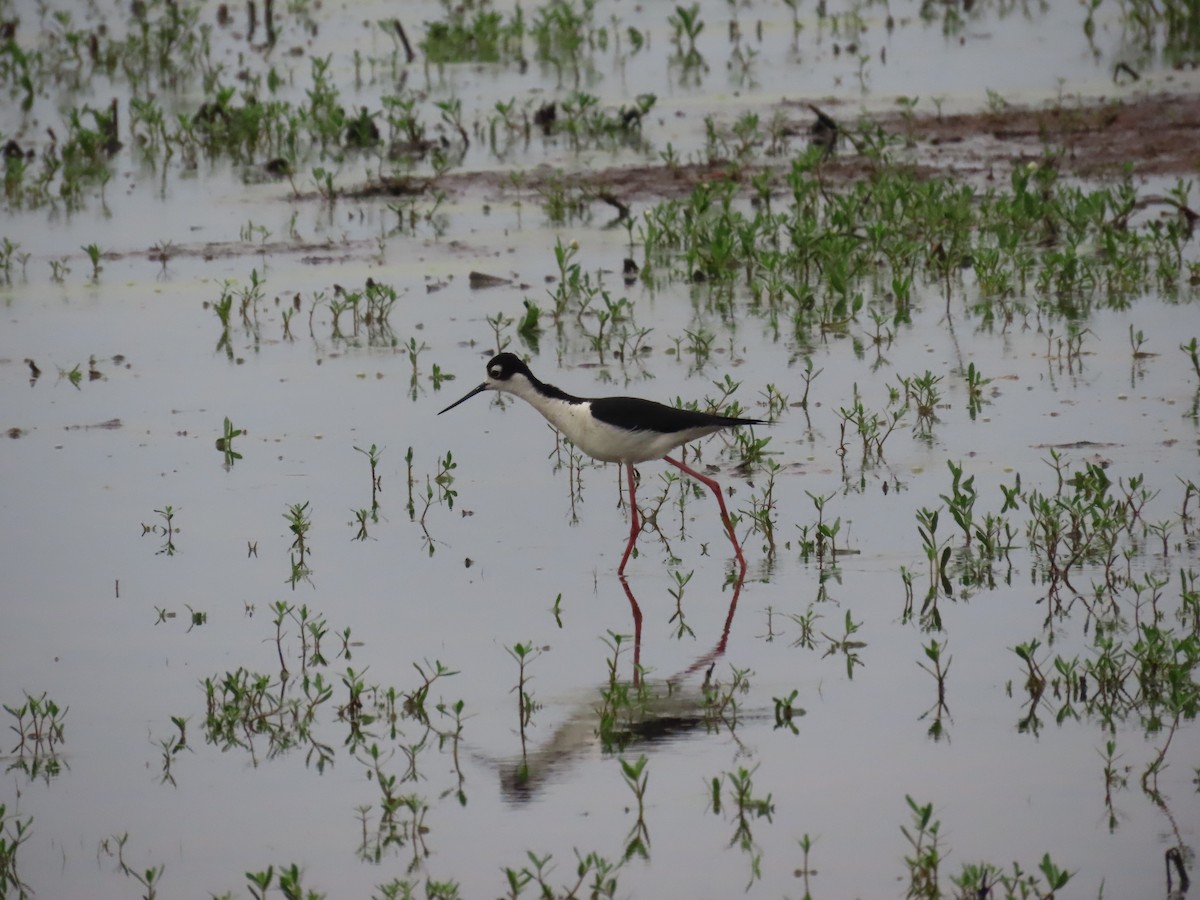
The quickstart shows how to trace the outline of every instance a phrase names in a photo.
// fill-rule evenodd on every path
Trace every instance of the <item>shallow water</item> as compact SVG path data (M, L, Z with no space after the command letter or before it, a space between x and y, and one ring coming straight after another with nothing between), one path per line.
M633 678L634 601L644 617L638 658L655 695L673 693L662 726L618 755L631 763L645 754L647 859L635 855L616 871L618 896L803 896L801 838L811 836L812 896L902 896L907 885L909 795L942 822L943 881L979 860L1034 871L1045 853L1076 875L1062 896L1152 897L1165 892L1163 851L1196 843L1196 722L1182 718L1154 792L1140 782L1168 735L1131 719L1109 733L1090 717L1054 719L1064 699L1045 694L1032 728L1017 645L1038 639L1041 662L1096 653L1080 612L1047 625L1046 586L1023 547L996 569L997 587L941 601L943 632L926 633L906 617L901 566L913 573L918 605L930 581L914 515L949 491L948 459L976 478L980 511L999 511L1002 484L1053 492L1052 447L1076 466L1102 461L1112 482L1145 476L1147 521L1174 521L1167 554L1148 540L1128 565L1167 579L1164 604L1178 606L1180 570L1197 568L1197 540L1178 522L1183 485L1197 475L1197 383L1177 345L1196 333L1195 292L1093 314L1081 357L1064 359L1036 316L992 332L971 316L969 280L947 316L937 285L928 288L876 367L866 325L816 345L811 409L791 406L766 433L776 462L774 555L745 513L768 476L735 470L736 454L720 436L698 447L742 514L749 573L735 595L728 547L710 497L671 486L621 585L615 573L629 528L618 469L584 462L574 490L566 451L533 410L480 397L442 417L435 414L480 380L495 338L488 316L520 317L525 299L549 306L556 239L579 241L580 266L629 302L651 350L628 364L592 352L593 316L545 332L530 365L544 379L580 395L628 392L667 401L718 396L714 383L732 375L742 407L761 411L768 383L798 401L802 358L739 298L736 328L710 311L696 285L620 283L627 232L602 227L610 211L552 228L533 193L483 187L448 197L437 227L397 230L386 200L319 201L311 182L246 185L238 166L151 174L123 151L105 193L77 211L11 211L0 233L32 255L0 290L4 428L21 430L0 452L5 617L0 642L0 700L12 707L44 692L67 710L59 774L28 776L28 757L4 744L6 830L31 819L15 872L39 896L125 897L140 891L115 855L136 872L163 865L161 892L247 895L245 873L298 864L306 890L365 897L392 879L458 881L463 898L504 892L505 872L552 853L556 889L575 883L575 853L622 860L638 809L615 754L600 751L595 711L609 682L613 635L623 635L615 673ZM888 33L881 9L864 9L865 78L844 41L806 12L795 50L787 8L771 3L738 8L743 35L764 23L751 78L729 74L728 4L703 4L705 76L682 87L668 65L668 15L601 3L596 20L646 21L651 49L620 64L600 53L588 89L615 105L653 84L660 98L643 132L652 162L670 141L682 155L702 152L704 115L773 110L783 97L885 109L901 94L979 109L989 87L1016 101L1108 91L1111 66L1127 52L1116 21L1102 18L1092 53L1073 4L1022 15L981 14L950 40L906 7ZM282 652L295 696L303 676L298 621L273 622L279 601L325 619L323 677L334 689L313 730L333 761L319 769L304 743L273 754L267 734L242 734L242 748L206 741L205 682L242 667L278 680ZM928 370L944 379L932 437L914 436L911 418L889 438L883 463L862 467L856 447L839 456L839 415L858 388L868 408L883 409L890 384ZM348 751L347 669L384 691L415 692L437 660L456 673L433 683L427 705L433 727L451 729L436 704L464 702L459 755L413 718L365 725L372 738ZM389 14L381 3L316 9L321 26L304 51L330 54L348 104L377 106L389 79L354 87L349 52L391 53L373 22ZM482 117L498 99L559 89L553 72L464 65L427 73L417 64L408 76ZM327 307L308 319L313 295L374 278L401 293L382 340L333 336ZM499 162L477 143L462 162L468 171L555 164L572 170L643 158L633 150L586 150L538 139ZM371 743L424 818L369 863L363 837L380 823L382 789L365 752ZM212 305L228 279L244 290L254 269L265 283L256 332L234 317L228 355ZM841 519L836 566L801 556L798 531L818 519L809 494L828 495L826 519ZM932 638L952 656L941 738L930 737L936 683L919 665ZM311 576L291 585L289 506L308 503ZM525 673L535 707L524 731L530 779L513 788L522 749L515 644L536 647ZM734 716L705 720L698 697L708 667L724 690L744 671ZM772 814L738 820L729 775L743 768ZM366 447L380 446L380 515L357 542L355 512L372 503ZM0 128L31 142L56 112L48 93L28 119L4 112ZM991 380L980 414L969 417L962 371L970 360ZM700 325L716 333L712 358L699 363L672 350ZM655 504L669 466L640 466L642 506ZM232 466L214 446L225 418L244 430ZM1105 743L1112 739L1123 778L1106 806ZM339 184L357 185L380 161L352 160L340 166ZM433 482L447 453L455 462L452 505ZM795 692L795 731L776 725L776 701ZM213 40L231 67L245 49L228 29ZM97 280L80 246L94 241L110 253ZM471 270L513 279L509 286L469 290ZM301 96L308 62L278 54ZM430 2L411 14L409 33L442 11ZM170 505L176 532L168 555L159 512ZM1132 358L1131 325L1157 356ZM838 648L851 617L857 666ZM286 336L282 313L299 293L303 300ZM1179 76L1163 68L1144 73L1155 86ZM149 250L168 241L176 251L164 265ZM1072 575L1085 596L1098 568ZM816 614L811 646L796 619ZM407 343L421 344L413 387ZM49 261L66 258L70 269L58 282ZM433 365L456 376L435 388ZM38 17L18 4L24 30Z

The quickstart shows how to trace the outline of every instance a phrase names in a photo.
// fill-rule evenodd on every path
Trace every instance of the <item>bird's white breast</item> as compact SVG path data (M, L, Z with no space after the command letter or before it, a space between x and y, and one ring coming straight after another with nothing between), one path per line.
M588 401L575 403L538 396L530 400L531 404L558 430L578 448L592 458L607 462L638 463L661 458L682 444L713 432L717 428L698 428L680 432L631 431L600 421L593 416Z

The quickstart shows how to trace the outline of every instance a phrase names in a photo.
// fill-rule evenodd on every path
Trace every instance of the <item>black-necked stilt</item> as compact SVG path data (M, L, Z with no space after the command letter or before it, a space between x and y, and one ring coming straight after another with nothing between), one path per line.
M579 398L538 380L524 362L511 352L497 354L488 364L486 380L459 400L442 410L439 415L459 405L479 393L490 390L510 393L528 402L579 449L597 460L624 464L627 471L631 514L631 534L617 572L622 575L640 530L635 493L635 464L661 458L708 486L717 498L725 528L743 569L745 561L717 482L666 454L682 445L725 428L743 425L767 424L766 420L725 416L679 409L645 399L629 397Z

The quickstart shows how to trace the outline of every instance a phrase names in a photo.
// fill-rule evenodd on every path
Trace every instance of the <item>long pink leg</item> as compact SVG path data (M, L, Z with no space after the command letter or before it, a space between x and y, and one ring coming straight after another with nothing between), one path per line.
M734 548L736 556L744 571L746 562L736 536L724 502L720 485L714 480L698 472L673 458L666 456L665 460L687 474L708 486L716 497L719 504L723 523Z
M635 472L632 464L626 464L629 493L629 502L631 514L631 530L628 543L618 569L618 575L623 574L627 562L633 549L640 531L640 525L635 495Z
M624 576L620 576L620 581L630 603L634 621L634 640L633 663L632 682L635 687L639 685L641 672L640 663L640 653L643 617L638 603L627 580Z

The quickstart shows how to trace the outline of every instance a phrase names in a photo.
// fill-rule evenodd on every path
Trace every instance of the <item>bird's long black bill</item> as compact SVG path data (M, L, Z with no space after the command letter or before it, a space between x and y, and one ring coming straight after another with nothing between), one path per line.
M487 383L483 383L473 389L460 399L449 405L438 413L439 415L456 407L476 395L488 389Z

